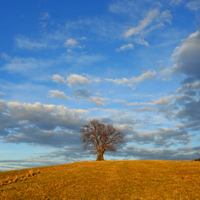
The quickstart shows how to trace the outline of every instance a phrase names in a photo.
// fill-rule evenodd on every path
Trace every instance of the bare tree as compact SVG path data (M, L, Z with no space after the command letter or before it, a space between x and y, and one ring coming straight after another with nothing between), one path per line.
M111 125L106 125L102 123L101 123L97 120L93 120L88 123L88 124L83 126L81 129L81 134L82 132L81 139L82 143L84 143L83 147L85 148L83 149L89 149L91 153L96 154L98 154L97 159L98 160L104 160L103 154L104 156L105 151L112 151L116 152L117 151L116 147L124 143L124 134L119 131L116 129Z

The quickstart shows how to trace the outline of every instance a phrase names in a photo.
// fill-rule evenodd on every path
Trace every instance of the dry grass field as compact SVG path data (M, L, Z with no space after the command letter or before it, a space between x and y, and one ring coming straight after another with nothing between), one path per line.
M91 199L171 199L200 199L200 162L184 161L113 161L89 162L85 161L70 164L21 170L19 171L0 172L0 199L17 199L15 200L24 199Z

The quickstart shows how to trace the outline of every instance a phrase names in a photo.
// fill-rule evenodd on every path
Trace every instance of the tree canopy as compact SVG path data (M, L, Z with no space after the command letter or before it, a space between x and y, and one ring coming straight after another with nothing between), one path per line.
M81 134L81 140L84 145L83 144L84 149L89 149L91 153L95 154L99 154L97 156L97 160L104 160L103 154L107 151L111 151L116 152L117 150L117 146L124 143L124 134L115 128L111 125L106 125L102 123L98 122L100 121L95 119L86 124L81 129L82 136Z

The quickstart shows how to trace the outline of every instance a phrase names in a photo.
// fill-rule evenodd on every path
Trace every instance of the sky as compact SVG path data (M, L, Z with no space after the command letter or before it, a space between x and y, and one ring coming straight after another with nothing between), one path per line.
M80 138L80 128L94 118L105 124L111 124L125 134L125 145L119 146L117 152L106 152L104 156L105 160L141 160L145 159L162 160L192 160L200 157L200 139L199 135L200 125L200 6L200 0L103 0L99 1L89 0L62 0L58 1L50 0L36 0L32 1L20 0L2 0L0 8L0 121L0 171L69 163L86 160L96 160L96 156L90 154L88 150L83 150Z

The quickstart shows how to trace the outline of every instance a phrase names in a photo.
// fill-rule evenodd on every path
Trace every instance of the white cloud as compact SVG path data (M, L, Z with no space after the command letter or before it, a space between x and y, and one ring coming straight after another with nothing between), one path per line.
M135 42L142 45L147 46L149 46L149 43L143 39L135 39Z
M21 106L22 104L18 102L8 102L7 105L12 109L16 109L16 108Z
M107 104L103 101L107 99L104 98L98 97L90 97L90 101L99 106L104 106Z
M153 99L154 95L146 95L146 97L152 97Z
M178 5L182 4L185 0L171 0L171 5Z
M190 8L191 10L195 10L196 11L200 9L200 0L194 0L196 1L192 1L186 4L186 7Z
M47 22L40 22L41 28L43 29L47 26Z
M166 10L162 12L161 15L161 19L163 19L170 24L172 24L171 19L172 21L172 16L170 11L168 10Z
M167 105L169 103L169 99L165 97L162 97L162 98L156 101L154 101L154 102L149 104L149 105L158 106L163 105Z
M41 15L40 18L42 20L47 20L51 17L50 16L48 12L43 12L39 15Z
M1 92L0 91L0 95L7 95L5 93Z
M111 79L105 78L106 81L110 81L115 83L116 84L122 84L126 86L131 86L129 87L133 86L127 83L130 82L127 78L117 79Z
M167 81L171 80L172 76L172 72L171 68L168 68L160 67L159 75L159 79L162 79L163 81ZM161 64L160 66L162 66Z
M58 98L63 100L67 99L71 99L71 98L65 95L65 93L58 90L51 90L49 91L50 97L54 98Z
M64 79L64 78L57 74L56 74L52 76L53 82L55 82L59 84L65 84L66 83Z
M72 109L71 111L73 114L79 116L77 115L87 114L91 112L89 110L77 109Z
M22 133L26 135L27 134L29 133L25 130L31 127L35 127L36 129L45 130L55 130L56 127L64 127L68 129L79 130L81 125L86 121L85 119L79 116L80 110L76 111L75 113L75 109L71 110L66 107L62 105L56 106L51 104L51 105L42 104L39 102L34 103L36 104L24 103L22 104L18 102L8 102L7 105L3 102L1 107L1 100L0 103L0 107L4 108L6 106L8 107L6 111L5 108L2 112L7 112L5 113L0 113L3 121L5 122L0 126L0 131L4 130L7 134L8 133L7 128L9 127L15 131L13 131L10 135L11 138L13 134L14 135L19 135ZM26 120L27 124L25 127L23 123L20 123L25 120ZM19 132L17 134L17 130L14 130L17 127Z
M159 98L161 99L156 100L153 102L139 102L129 103L125 103L124 106L128 107L132 106L136 106L140 105L145 106L145 105L154 106L165 106L169 104L170 100L171 99L175 96L171 95L170 96Z
M134 48L133 44L129 44L121 46L119 49L116 49L117 52L124 51L129 49L133 49Z
M87 38L83 36L84 37L78 38L81 40L86 40Z
M144 34L142 35L147 34L152 31L159 28L163 27L166 23L171 24L172 24L172 16L170 11L168 10L162 11L161 13L158 9L154 9L149 11L144 19L140 21L138 26L131 28L123 34L127 38L133 35Z
M94 78L91 76L87 75L87 77L81 76L82 75L73 74L69 76L68 76L66 80L67 83L68 81L68 85L69 87L73 87L73 86L78 84L79 85L89 85L93 82L98 83L100 82L100 78Z
M200 89L200 81L197 81L193 83L189 83L185 84L181 87L176 90L177 93L180 93L185 90Z
M134 28L132 28L125 32L124 36L127 37L129 37L133 35L133 34L136 35L140 33L145 28L152 23L153 20L157 15L158 17L159 11L156 9L152 10L150 10L146 17L142 20L140 21L138 26Z
M90 101L98 106L104 106L108 103L103 102L108 99L99 97L101 95L98 93L94 94L97 96L91 97L91 92L90 90L82 89L78 89L73 92L73 97L76 99L80 99L88 101Z
M151 72L152 71L148 71L146 72L145 72L141 75L138 77L133 77L130 79L125 78L119 79L111 79L105 78L106 81L110 81L115 83L116 84L121 84L125 86L131 87L132 89L136 89L135 88L134 84L137 83L141 82L145 79L153 79L151 78L155 77L156 73L155 71Z
M78 64L85 65L90 65L98 61L100 61L104 59L104 57L99 55L82 55L77 57L75 62ZM74 59L73 56L72 58Z
M198 82L195 82L191 84L190 84L189 88L190 87L193 89L200 88L200 81L196 81ZM186 88L188 86L186 83Z
M72 87L76 85L91 85L92 81L93 83L97 83L101 82L101 79L97 77L93 77L89 75L82 76L77 74L72 74L67 77L66 80L61 76L58 74L56 74L52 76L53 82L55 82L59 84L65 85L66 84L70 87Z
M190 122L182 124L175 124L174 127L183 128L190 128L194 129L195 126L196 130L199 130L200 128L200 126L199 121L193 121L191 122Z
M75 39L71 38L69 39L67 39L64 44L64 46L68 48L68 50L66 51L70 52L73 50L71 49L77 48L81 49L86 46L82 45L84 46L79 45L79 44ZM84 40L87 38L83 37L81 38L80 39L80 40Z
M29 38L21 36L19 36L15 38L15 42L17 46L17 47L31 50L34 49L44 49L48 47L47 43L45 42L47 41L36 42L38 41L31 41Z
M50 18L50 16L48 12L43 12L41 13L40 14L40 21L41 19L40 24L42 29L46 28L47 24L47 20L51 19Z
M1 54L1 58L2 57L6 60L10 60L11 58L11 56L8 56L7 53L5 53L5 52Z
M68 86L71 87L74 85L78 84L83 85L88 85L92 83L86 78L80 75L74 74L73 74L71 75L68 77L67 77L66 81L68 82Z
M148 71L146 72L145 72L141 75L138 77L132 77L132 81L135 82L140 82L144 80L145 79L153 79L151 78L155 77L156 73L155 71L151 72L153 71Z
M175 63L172 69L173 73L181 73L191 78L200 78L200 67L199 69L200 62L199 58L200 52L200 33L199 31L195 31L197 32L190 34L188 38L183 40L182 45L175 48L174 52L172 56L173 61L175 61Z
M35 75L34 72L38 75L40 70L50 66L56 61L50 60L40 60L33 58L24 58L14 57L6 64L2 67L2 69L8 71L12 73L20 73L24 75L29 76L33 78L34 75ZM35 77L34 78L38 78L36 77Z
M126 103L126 101L121 99L114 99L113 102L122 103Z
M77 41L71 38L67 40L66 40L65 44L64 42L65 46L69 47L68 46L73 48L79 43Z
M115 13L126 13L128 12L131 7L131 10L134 5L135 7L135 2L131 1L114 1L113 3L109 5L109 11Z

